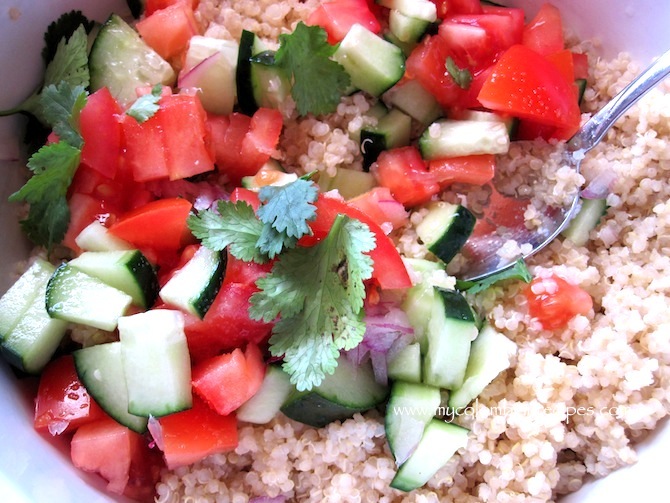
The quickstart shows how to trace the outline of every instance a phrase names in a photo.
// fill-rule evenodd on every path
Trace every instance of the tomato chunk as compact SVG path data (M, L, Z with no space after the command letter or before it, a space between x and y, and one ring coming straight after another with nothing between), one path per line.
M477 98L483 105L492 110L531 120L538 123L557 127L556 137L562 139L570 138L579 128L581 116L573 85L567 82L557 67L541 55L522 45L515 45L505 52L495 66L489 78L484 84Z
M162 129L159 119L155 116L142 123L129 115L123 114L120 118L124 139L125 153L124 157L127 168L131 171L133 179L138 182L143 182L168 178L170 174L166 160Z
M74 433L71 444L71 458L74 465L83 470L100 474L108 482L107 489L111 492L128 496L143 501L152 501L154 490L163 464L158 451L150 449L144 437L121 425L112 419L106 418L83 425Z
M265 366L260 352L256 346L249 344L244 353L238 348L231 352L214 357L195 366L193 370L192 382L194 391L199 395L217 412L222 415L229 414L238 408L258 391L262 382L265 371Z
M440 187L434 175L428 171L428 167L417 148L412 146L382 151L377 160L377 165L372 167L372 171L381 186L388 188L396 199L407 207L415 206L427 202L434 195L440 191Z
M553 275L545 278L541 277L534 278L524 292L528 302L529 314L540 321L544 329L550 330L564 328L571 319L577 315L587 315L593 307L593 301L590 295L580 287L570 283L556 275Z
M395 199L387 187L376 187L348 201L348 204L360 210L371 218L380 226L389 225L394 229L404 226L408 221L409 215L402 203Z
M320 3L308 18L306 24L314 26L321 26L328 33L328 42L333 45L341 41L345 36L354 24L359 24L366 28L374 33L379 33L381 30L381 26L374 13L373 13L367 0L331 0Z
M121 160L122 146L122 132L116 116L121 113L121 109L107 88L105 87L88 96L86 104L82 110L79 119L81 133L84 143L81 155L81 163L95 170L107 178L112 179L116 176Z
M164 416L158 419L158 432L154 435L158 446L162 450L168 468L172 469L199 461L212 454L224 452L234 449L238 444L238 438L237 421L234 415L220 415L212 409L199 397L195 394L191 409Z
M429 161L429 172L433 173L441 188L445 188L454 183L466 183L476 185L484 185L493 179L495 172L495 157L492 155L474 155L470 156L437 159Z
M78 253L82 252L75 242L76 238L83 229L95 220L101 218L106 212L105 207L100 200L86 194L73 193L68 202L71 217L68 228L62 242L65 246Z
M191 5L185 2L177 2L162 9L156 10L136 23L136 28L141 36L159 55L165 59L175 58L185 51L191 38L198 33L198 25Z
M536 52L545 56L562 50L565 46L562 21L560 12L557 7L549 3L544 3L535 16L523 29L523 44Z
M41 375L35 405L34 427L39 430L47 430L53 435L75 430L83 424L103 418L105 414L90 396L78 377L75 368L73 359L71 355L64 355L51 362L46 366Z
M125 214L108 229L110 233L133 244L139 248L148 248L160 250L171 250L175 251L192 242L193 238L187 224L187 219L190 213L192 206L188 200L180 198L169 198L150 202Z

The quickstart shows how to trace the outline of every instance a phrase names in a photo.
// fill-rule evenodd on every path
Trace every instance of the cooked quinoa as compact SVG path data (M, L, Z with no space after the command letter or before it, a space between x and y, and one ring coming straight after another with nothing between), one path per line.
M670 412L670 202L670 86L653 91L627 113L583 163L583 176L587 182L606 169L618 174L607 202L610 207L585 248L559 238L527 263L536 276L556 274L586 290L594 299L594 312L573 318L565 329L548 332L528 316L522 284L512 283L495 287L471 300L493 325L519 345L511 368L499 375L459 420L471 430L468 444L422 488L407 494L388 487L396 471L384 434L383 418L376 410L317 430L280 416L265 426L241 426L239 446L232 452L214 455L191 466L165 472L157 488L159 502L246 502L257 496L284 496L290 501L336 502L553 501L560 495L578 490L588 477L601 477L636 460L635 443ZM360 154L350 138L370 105L365 99L352 97L332 117L297 120L287 126L282 142L285 164L301 172L316 169L332 172L340 166L360 170ZM316 0L223 2L201 1L198 17L211 35L236 38L242 26L272 40L310 13ZM548 169L545 160L557 155L559 145L519 143L500 159L500 171L512 173L519 165L531 170L537 179L550 179L560 190L543 203L554 203L583 181L581 176L564 170ZM582 109L587 113L597 110L640 71L624 53L613 61L594 60ZM422 218L419 210L398 237L398 247L407 256L425 256L426 250L417 243L412 228ZM529 178L517 181L522 192ZM453 277L442 280L453 285Z

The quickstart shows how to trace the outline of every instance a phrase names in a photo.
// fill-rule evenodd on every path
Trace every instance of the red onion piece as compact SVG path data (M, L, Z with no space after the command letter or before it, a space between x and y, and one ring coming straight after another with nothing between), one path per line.
M148 422L148 429L157 447L162 451L164 450L164 441L163 437L162 428L158 419L150 415Z
M611 191L611 189L617 177L615 172L607 170L599 173L585 188L581 193L581 196L586 199L604 199Z
M287 500L285 496L280 495L275 497L263 496L251 498L248 503L285 503Z

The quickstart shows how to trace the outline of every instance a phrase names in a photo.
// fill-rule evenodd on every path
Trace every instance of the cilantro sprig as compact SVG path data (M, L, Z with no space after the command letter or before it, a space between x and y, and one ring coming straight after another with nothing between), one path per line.
M327 42L327 35L324 29L318 26L308 26L301 21L292 33L279 35L280 45L274 57L274 64L283 70L292 80L291 94L296 103L297 109L300 115L306 115L310 113L317 115L330 113L335 111L350 82L349 76L340 64L330 59L336 48Z
M336 367L340 350L351 350L360 343L365 332L365 324L361 318L365 294L364 281L372 276L372 260L366 253L375 248L375 238L369 228L359 221L340 215L336 219L327 237L314 246L293 248L283 255L269 274L256 282L261 291L252 295L249 313L253 319L269 322L279 317L273 328L270 344L270 354L284 358L283 367L299 390L307 390L321 383L326 374L332 374Z
M517 280L529 283L532 279L532 275L529 271L523 259L519 259L512 266L497 273L477 281L458 280L456 286L460 291L466 291L471 294L479 293L486 290L499 282L507 280Z
M126 112L126 114L136 119L138 123L142 123L154 116L159 109L159 103L162 93L163 84L157 84L152 88L151 92L140 97L130 106Z
M326 374L334 372L340 351L354 348L362 339L365 329L362 314L365 292L364 281L372 276L372 260L368 254L376 245L374 235L365 224L342 215L337 217L327 237L310 247L298 246L299 238L311 233L308 222L316 217L315 202L319 192L313 181L299 179L289 184L278 187L264 187L259 194L261 205L256 212L245 202L220 201L215 209L202 211L189 217L188 224L194 235L201 240L203 245L216 250L227 248L232 255L242 260L262 262L275 258L271 273L256 282L259 291L251 297L250 318L268 322L276 320L270 340L270 350L273 355L284 358L284 368L291 376L291 380L301 391L320 384Z
M466 68L462 69L457 65L451 56L448 56L445 62L445 67L448 73L452 78L456 84L462 89L466 90L470 88L473 78L471 72Z

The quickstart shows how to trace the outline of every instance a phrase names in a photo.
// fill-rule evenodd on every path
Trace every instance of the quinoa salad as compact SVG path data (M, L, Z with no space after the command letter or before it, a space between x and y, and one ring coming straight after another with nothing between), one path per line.
M636 446L670 413L670 310L670 184L670 82L664 81L632 107L582 161L580 174L561 164L565 139L512 140L506 153L495 155L495 184L501 193L529 199L524 215L528 228L540 228L547 207L568 205L586 186L606 197L606 211L581 245L561 235L540 252L525 259L526 268L535 280L558 278L577 286L592 298L592 308L553 328L530 314L528 282L507 279L478 292L462 294L484 322L516 345L508 365L457 416L454 422L468 430L467 442L423 485L406 493L391 486L399 468L388 441L383 404L316 428L278 413L265 425L239 421L237 446L185 466L162 467L154 495L156 503L375 502L550 502L579 490L589 479L600 478L637 461ZM378 125L372 110L381 99L357 92L343 97L333 114L300 114L293 99L282 104L283 127L272 156L289 174L326 179L341 170L368 171L358 135L362 127ZM202 36L236 42L248 30L274 51L280 45L280 35L291 33L319 7L319 0L201 0L193 12ZM625 52L610 60L600 57L598 41L583 40L566 31L566 47L588 56L588 75L580 107L582 124L623 89L643 69ZM413 261L437 260L419 236L421 223L429 212L425 205L415 206L402 226L383 226L416 283L424 273L412 268ZM491 193L466 183L455 183L434 195L431 201L467 206L475 213ZM460 253L446 266L430 272L430 284L453 290L467 261ZM74 325L69 334L70 340L85 347L117 340L112 331ZM502 258L528 253L525 243L507 242L498 253ZM532 283L540 295L551 283ZM412 135L417 138L421 127L414 120ZM453 416L448 407L442 416Z

